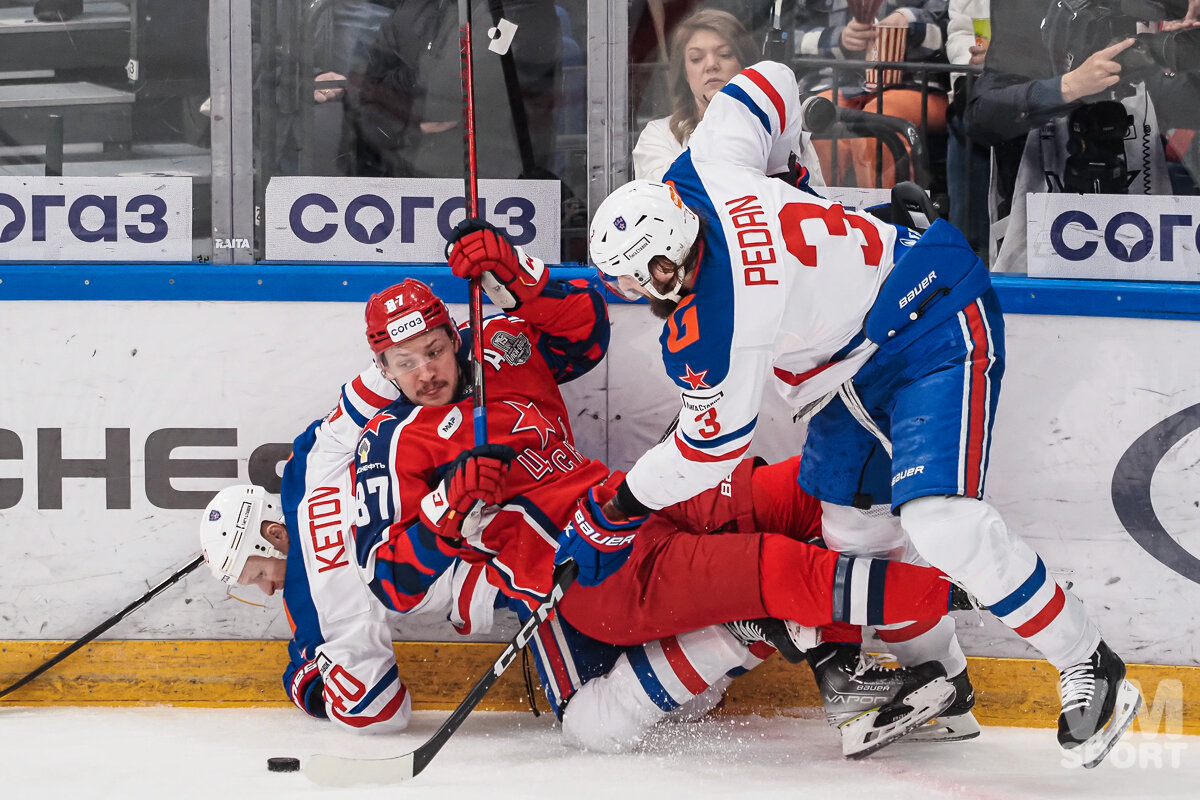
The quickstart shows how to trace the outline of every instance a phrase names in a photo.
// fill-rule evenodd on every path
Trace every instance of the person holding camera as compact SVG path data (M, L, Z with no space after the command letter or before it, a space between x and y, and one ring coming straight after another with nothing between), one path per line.
M967 130L976 141L994 147L990 206L993 271L1026 272L1025 196L1032 192L1169 194L1171 189L1159 130L1174 126L1200 127L1200 30L1188 15L1200 12L1184 0L1151 0L1137 4L1137 14L1155 13L1177 21L1173 28L1151 34L1149 27L1125 13L1126 0L1091 0L1083 5L1056 0L1014 0L992 7L992 39L983 74L973 87L966 109Z

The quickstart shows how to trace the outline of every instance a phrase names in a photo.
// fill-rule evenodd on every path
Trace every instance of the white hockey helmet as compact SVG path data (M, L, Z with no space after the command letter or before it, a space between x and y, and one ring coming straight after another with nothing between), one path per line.
M589 247L592 260L602 273L612 278L630 276L651 295L664 300L678 300L683 278L683 263L699 232L699 220L696 214L683 203L673 186L645 180L634 180L613 191L596 210L589 232ZM656 290L651 280L650 262L657 256L664 256L677 266L677 281L674 288L663 294ZM617 287L618 293L627 294Z
M267 493L262 487L247 484L229 487L218 492L205 509L201 522L200 537L204 557L215 577L225 583L237 583L248 558L253 555L277 558L287 557L262 536L261 525L263 520L283 522L282 508L279 496Z

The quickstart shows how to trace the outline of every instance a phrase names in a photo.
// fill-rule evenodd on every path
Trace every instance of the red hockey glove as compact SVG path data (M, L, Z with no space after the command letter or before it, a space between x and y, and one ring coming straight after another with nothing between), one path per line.
M469 218L458 224L450 237L447 250L449 265L456 276L466 279L480 279L482 288L496 305L506 311L512 311L540 294L547 282L548 273L543 262L519 253L501 230L478 218Z
M578 503L571 519L557 542L556 563L573 560L580 566L576 581L583 586L599 585L623 565L630 555L637 530L646 520L646 515L616 521L605 516L602 509L617 492L605 484L592 488Z
M421 521L439 536L456 546L460 545L463 537L462 527L465 520L476 508L502 501L509 464L517 457L515 451L506 445L486 444L464 451L449 465L440 484L422 499L420 506Z

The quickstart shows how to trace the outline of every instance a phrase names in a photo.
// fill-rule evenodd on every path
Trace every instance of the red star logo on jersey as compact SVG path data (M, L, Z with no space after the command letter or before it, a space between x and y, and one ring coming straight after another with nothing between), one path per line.
M685 364L686 374L680 377L681 381L688 383L692 390L696 390L706 388L710 388L705 379L708 370L703 370L697 373L693 371L690 365Z
M541 449L546 449L551 436L557 433L555 426L545 418L537 407L532 401L525 405L510 401L504 402L516 410L520 415L510 431L514 434L523 431L534 431L538 433L541 444Z
M363 428L363 434L369 433L374 435L378 435L380 425L385 421L397 418L386 412L380 412Z

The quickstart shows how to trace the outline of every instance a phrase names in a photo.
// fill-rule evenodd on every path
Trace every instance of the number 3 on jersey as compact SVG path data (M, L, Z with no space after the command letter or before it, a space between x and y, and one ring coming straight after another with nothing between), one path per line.
M695 421L702 424L698 434L707 439L711 439L721 431L721 426L717 419L717 412L715 407L709 409L695 417Z
M822 219L830 237L849 237L851 228L861 233L864 241L861 247L865 265L875 267L880 265L883 255L883 244L879 231L871 221L857 214L848 215L839 203L827 207L814 203L788 203L781 210L779 218L786 246L789 252L802 264L809 267L817 267L817 247L808 241L802 228L802 222L811 219Z

